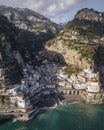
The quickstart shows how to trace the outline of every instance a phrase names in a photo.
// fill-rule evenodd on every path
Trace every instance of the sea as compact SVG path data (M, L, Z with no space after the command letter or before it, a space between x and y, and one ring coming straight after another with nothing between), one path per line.
M4 123L0 123L0 130L104 130L104 105L91 105L83 103L74 103L76 104L71 104L64 106L49 110L39 115L34 119L26 122L10 121Z

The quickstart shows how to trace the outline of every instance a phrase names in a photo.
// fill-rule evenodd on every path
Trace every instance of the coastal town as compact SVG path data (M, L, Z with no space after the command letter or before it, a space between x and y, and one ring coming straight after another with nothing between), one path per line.
M65 67L61 67L54 63L47 60L43 60L42 64L39 66L34 66L27 64L24 65L22 71L23 77L20 83L18 84L13 85L13 87L4 91L4 89L0 89L0 95L6 95L9 99L10 109L9 107L6 111L2 109L1 105L0 112L2 114L6 113L7 114L11 113L15 115L16 116L17 114L17 119L20 120L28 120L34 118L34 117L41 109L45 108L47 109L52 108L72 102L71 99L74 97L76 101L79 101L78 99L80 99L80 101L85 101L85 102L95 104L102 104L104 100L104 93L103 88L104 84L103 79L100 79L99 72L94 72L94 68L90 67L83 70L79 73L68 76L64 71ZM4 80L4 73L2 67L0 70L0 82L2 86L2 84ZM41 100L43 101L44 98L43 107L43 108L38 107L39 102L41 105ZM52 102L52 106L50 107L45 106L45 101L48 104ZM68 101L69 99L69 102L65 102L65 98L66 96ZM62 98L60 98L60 94ZM46 99L49 98L49 100ZM103 76L103 71L102 74Z
M1 95L5 94L6 95L9 97L10 103L16 107L17 108L10 109L10 111L8 109L8 113L11 112L11 111L15 113L15 109L16 109L16 113L19 112L19 114L21 113L26 116L18 119L20 120L24 119L26 120L31 119L31 115L33 116L39 112L39 109L37 105L36 107L36 102L37 104L40 100L42 95L49 95L51 92L51 94L55 92L57 87L58 81L57 82L57 77L56 73L58 68L56 64L50 62L44 61L42 65L40 66L35 66L35 68L32 67L34 66L27 65L29 64L24 65L22 72L23 76L23 80L22 78L21 83L13 85L13 88L8 89L6 92L2 92L5 90L1 89ZM3 70L4 69L1 69L1 79L2 83L4 79ZM1 111L1 113L5 113L5 111ZM22 113L28 113L26 114L28 115L24 114ZM56 102L53 104L56 105ZM27 116L27 119L26 117Z

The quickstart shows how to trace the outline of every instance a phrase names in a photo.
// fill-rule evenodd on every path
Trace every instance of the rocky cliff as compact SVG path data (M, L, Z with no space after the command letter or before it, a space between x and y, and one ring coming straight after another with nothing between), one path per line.
M96 18L97 16L98 17L100 13L92 10L93 9L82 9L77 13L72 21L67 23L67 24L59 33L56 38L53 39L47 42L46 41L46 45L47 49L56 51L63 55L67 64L71 64L78 67L82 69L88 67L92 65L97 66L103 65L104 63L104 46L103 48L104 42L104 25L103 21L104 17L102 12L102 20L100 21ZM96 17L94 16L96 15Z
M98 22L104 23L104 12L99 12L92 9L84 8L86 9L83 9L77 12L77 13L74 18L77 19L83 20L81 19L86 20Z

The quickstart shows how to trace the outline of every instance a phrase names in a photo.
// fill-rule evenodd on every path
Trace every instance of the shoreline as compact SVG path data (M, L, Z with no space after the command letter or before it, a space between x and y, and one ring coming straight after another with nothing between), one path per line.
M64 106L78 103L83 102L82 98L80 98L75 96L71 97L73 96L69 97L68 95L68 97L66 96L64 100L60 100L59 98L55 99L53 99L54 103L53 105L48 106L42 105L44 106L40 107L37 105L38 107L36 111L37 112L35 112L30 116L29 117L28 112L24 113L22 119L20 116L18 116L16 117L14 113L12 117L7 113L7 115L3 115L5 116L3 118L6 119L4 118L8 115L9 116L11 117L7 119L9 120L16 119L17 122L17 120L20 121L28 121L34 119L35 119L35 117L47 111L48 110L54 109L60 107ZM27 115L26 118L24 115ZM32 110L35 111L35 109ZM46 101L45 99L44 101ZM2 120L4 119L0 119Z
M38 109L40 110L47 110L48 108L48 110L57 108L63 106L74 104L82 102L80 101L75 101L73 102L68 103L61 105L57 105L56 103L56 106L50 107L44 107Z
M57 103L53 106L49 107L45 106L40 108L38 108L38 111L33 118L34 120L35 118L35 117L47 111L48 110L55 109L59 107L61 107L67 105L73 104L80 103L79 101L73 101L75 102L71 102L67 104L59 105ZM22 120L24 119L18 117L14 117L14 115L8 115L10 114L6 115L2 115L2 118L1 116L0 121L4 122L5 124L5 121L14 120L15 118L15 121L25 121L25 120ZM26 120L26 122L27 121L29 120ZM30 120L32 119L28 119Z

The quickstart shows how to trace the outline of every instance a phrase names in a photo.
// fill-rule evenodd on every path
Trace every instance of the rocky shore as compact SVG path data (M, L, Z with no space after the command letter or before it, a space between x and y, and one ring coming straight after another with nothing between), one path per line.
M43 98L37 103L37 110L33 109L35 110L30 113L26 112L23 114L23 115L22 117L20 113L18 116L15 116L15 114L10 114L8 113L4 115L2 113L0 116L0 123L1 121L3 122L7 121L11 119L15 119L14 118L17 120L22 121L27 121L34 118L40 114L43 113L48 110L57 108L58 107L74 103L78 103L84 100L79 96L65 96L63 100L59 97L55 98L49 96L47 99Z
M0 124L2 124L12 119L13 119L14 116L12 115L6 115L0 114Z

